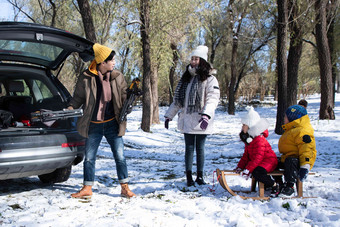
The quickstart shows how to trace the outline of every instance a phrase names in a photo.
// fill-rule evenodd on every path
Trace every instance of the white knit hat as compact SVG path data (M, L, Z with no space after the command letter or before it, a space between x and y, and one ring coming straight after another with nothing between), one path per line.
M203 45L198 45L200 46L197 46L195 50L192 52L190 57L195 56L199 57L205 60L206 62L208 58L208 47Z
M252 106L251 107L247 107L245 108L249 111L248 112L241 120L241 123L246 125L250 128L251 128L257 124L260 120L261 119L259 115L254 109Z

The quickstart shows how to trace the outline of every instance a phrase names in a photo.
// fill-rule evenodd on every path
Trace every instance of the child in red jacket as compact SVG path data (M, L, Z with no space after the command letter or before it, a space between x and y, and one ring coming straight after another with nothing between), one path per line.
M242 130L240 134L240 138L245 144L245 149L244 153L237 166L235 170L237 173L241 173L241 176L248 180L251 175L256 179L254 180L264 183L265 187L273 189L272 193L275 193L278 188L273 178L267 174L275 169L278 163L277 157L267 140L268 134L269 136L268 130L269 124L267 120L263 118L260 118L259 114L251 107L250 107L247 114L243 117L241 121L243 125Z

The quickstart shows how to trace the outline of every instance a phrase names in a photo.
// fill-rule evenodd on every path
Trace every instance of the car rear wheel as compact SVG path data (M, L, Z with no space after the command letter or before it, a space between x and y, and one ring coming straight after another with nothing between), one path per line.
M38 176L41 182L42 181L44 183L50 183L48 184L63 182L68 180L71 173L72 166L71 165L66 167L57 169L54 171L50 173L41 175Z

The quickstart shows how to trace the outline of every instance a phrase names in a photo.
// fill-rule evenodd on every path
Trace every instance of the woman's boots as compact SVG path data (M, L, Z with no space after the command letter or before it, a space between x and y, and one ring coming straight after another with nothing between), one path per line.
M193 186L195 186L195 184L192 178L192 171L186 171L187 185L188 187Z
M205 183L203 177L203 172L202 171L198 171L197 173L197 177L195 181L198 185L206 185L206 181Z
M129 188L127 183L121 183L121 196L124 197L128 198L135 197L137 196L129 189Z
M205 183L203 177L203 173L202 171L198 171L197 173L197 177L194 183L194 180L193 182L192 175L192 171L186 171L187 185L188 187L193 186L195 186L195 182L199 185L206 185L206 181Z

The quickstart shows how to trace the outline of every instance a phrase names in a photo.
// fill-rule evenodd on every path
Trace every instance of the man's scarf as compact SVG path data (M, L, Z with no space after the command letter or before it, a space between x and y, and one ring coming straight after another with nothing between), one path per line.
M97 116L97 120L99 121L103 121L104 119L105 111L107 102L111 101L112 97L112 95L110 83L110 72L108 72L103 76L99 70L98 71L98 76L100 81L102 85L102 92L101 97L99 101L99 106Z

